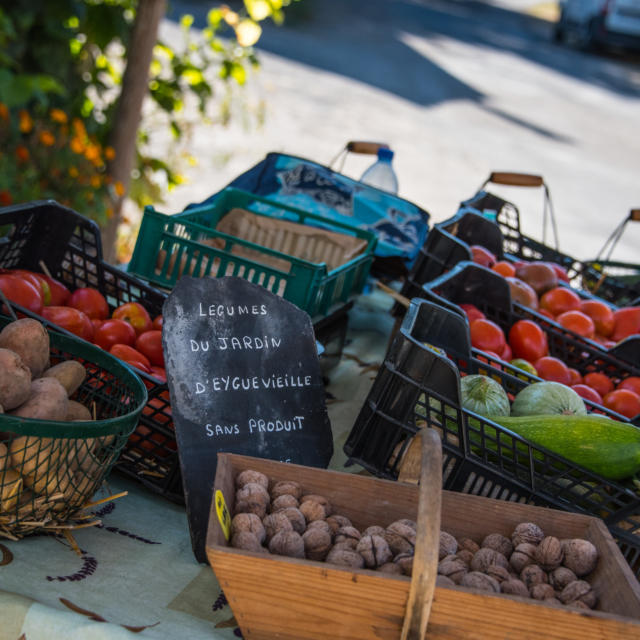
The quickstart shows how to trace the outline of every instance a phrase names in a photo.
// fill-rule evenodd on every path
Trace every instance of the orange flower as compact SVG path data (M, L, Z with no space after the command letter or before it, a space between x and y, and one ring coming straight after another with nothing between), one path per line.
M87 160L94 162L100 159L100 151L98 146L94 144L89 144L86 148L84 154Z
M25 162L29 159L30 155L28 149L22 145L18 145L15 150L15 154L19 162Z
M75 137L71 139L70 146L73 152L77 154L79 154L83 153L84 149L84 145L82 141L79 137Z
M73 166L69 168L68 172L70 177L73 178L77 178L79 174L78 169L74 166Z
M9 112L7 107L4 103L0 103L0 120L3 120L8 121L9 117Z
M100 176L93 174L90 180L90 183L92 187L98 189L101 185L101 181Z
M55 141L55 137L47 130L43 130L39 135L39 141L44 145L49 147L54 145Z
M116 154L114 149L110 146L108 146L104 149L104 153L107 160L112 160L114 159Z
M19 111L19 129L21 133L28 133L32 130L33 126L33 122L28 112L24 109Z
M116 181L114 185L114 188L116 193L118 197L122 197L123 196L125 191L124 186L121 181Z
M65 112L60 109L53 108L50 112L50 116L53 122L57 122L63 124L67 122L67 116Z
M11 193L7 190L1 190L0 193L0 205L5 206L7 206L11 204L12 200Z
M72 122L73 127L75 132L78 137L82 137L86 136L86 130L83 122L78 118L74 118Z

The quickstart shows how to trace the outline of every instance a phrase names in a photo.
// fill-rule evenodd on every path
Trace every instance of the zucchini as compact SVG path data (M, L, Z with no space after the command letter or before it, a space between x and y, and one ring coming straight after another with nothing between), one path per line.
M548 415L508 417L498 416L491 416L491 420L535 444L539 445L607 479L618 480L628 478L640 471L640 429L632 425L616 421L605 416L587 415Z

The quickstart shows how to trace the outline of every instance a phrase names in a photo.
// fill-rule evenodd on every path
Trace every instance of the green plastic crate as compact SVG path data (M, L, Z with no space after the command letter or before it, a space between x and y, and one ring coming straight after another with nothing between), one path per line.
M277 204L248 192L228 188L210 205L190 209L177 215L166 215L149 206L145 208L136 244L128 271L137 275L160 287L171 289L182 275L205 277L237 276L259 285L297 305L313 318L326 316L363 291L370 269L377 238L373 233L326 219L285 205ZM280 219L321 228L366 240L366 247L363 253L337 268L329 270L325 263L314 263L220 232L215 228L221 219L233 208L246 209L259 216ZM277 216L268 215L251 207L257 202L277 209ZM289 270L261 263L260 259L285 261L289 266ZM234 250L251 251L256 259L234 254Z

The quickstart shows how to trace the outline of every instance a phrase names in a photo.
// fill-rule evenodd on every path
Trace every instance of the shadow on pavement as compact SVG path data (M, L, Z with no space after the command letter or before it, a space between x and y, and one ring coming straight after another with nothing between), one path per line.
M609 58L585 54L551 42L551 23L536 17L498 7L476 0L302 0L303 12L294 5L284 14L293 18L280 27L266 24L257 48L315 68L342 75L391 93L419 105L427 106L451 100L468 100L484 103L485 94L452 75L406 43L409 39L445 46L448 40L458 40L475 46L479 52L483 49L507 52L562 74L626 96L640 97L640 81L631 65ZM193 14L197 28L206 26L206 13L212 7L208 1L173 1L169 16L174 19L186 12ZM561 138L556 134L484 105L494 113L548 137Z

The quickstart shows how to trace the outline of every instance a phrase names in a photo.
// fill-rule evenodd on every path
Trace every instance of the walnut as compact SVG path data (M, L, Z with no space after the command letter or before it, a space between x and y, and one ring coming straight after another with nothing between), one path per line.
M382 527L375 525L373 526L368 527L363 531L362 536L371 535L375 535L379 536L384 537L385 533L385 529Z
M327 530L317 527L312 527L305 532L302 537L304 544L305 553L307 558L313 560L321 561L325 559L332 546L332 537L327 525Z
M544 603L547 604L558 606L562 607L563 606L560 600L559 600L555 597L548 597L543 600Z
M481 548L476 542L469 538L462 538L458 540L458 550L467 550L474 554Z
M295 531L290 531L280 530L270 539L268 547L270 552L274 554L300 558L305 558L305 551L304 542L301 535Z
M269 496L267 490L261 485L257 483L253 483L249 482L236 492L235 513L255 513L261 519L265 516L269 505Z
M533 523L519 523L513 531L511 538L514 548L523 543L527 543L537 545L544 537L544 533L540 527Z
M525 567L520 574L520 579L524 582L528 589L530 589L535 585L541 583L547 583L548 581L547 575L538 565L532 564Z
M364 559L357 551L342 544L338 544L332 548L326 558L326 562L329 563L346 566L354 568L364 568Z
M439 559L443 559L445 557L449 555L454 555L457 551L458 545L457 541L454 536L445 531L440 531L439 540ZM415 539L414 542L415 545Z
M562 590L558 596L559 600L564 604L573 604L577 601L579 601L586 605L590 609L594 607L597 601L595 593L589 583L583 580L577 580L570 583Z
M279 496L272 501L271 507L271 511L274 512L284 508L293 507L299 507L299 501L293 495L289 494L284 494Z
M413 554L415 544L416 532L413 528L404 523L396 522L390 524L386 529L384 536L393 554L405 553L409 552Z
M439 587L453 587L456 585L455 584L451 579L446 576L442 575L437 575L436 580L436 586Z
M539 544L536 548L535 555L536 560L543 570L547 571L551 571L559 567L563 560L564 554L560 540L553 536L546 536Z
M264 525L258 516L253 513L238 513L233 517L231 524L231 536L242 531L247 531L254 534L261 544L265 541L266 534Z
M562 591L566 585L578 579L574 572L567 568L561 566L549 573L549 582L554 589L558 591Z
M509 558L513 551L513 545L511 541L503 535L496 533L490 534L483 539L481 546L483 548L491 548L508 558Z
M367 535L361 537L356 547L356 551L363 557L367 568L375 568L390 561L393 557L388 544L383 537L375 535Z
M339 529L344 526L348 526L351 527L352 525L351 521L347 517L340 515L335 514L330 516L326 520L330 527L334 536Z
M338 529L335 535L334 539L335 543L344 543L348 544L351 548L355 549L357 545L361 538L360 532L355 528L351 526L346 526Z
M503 581L500 586L501 586L502 593L509 594L529 598L529 591L525 584L519 579L511 578L511 579Z
M567 605L568 606L579 609L589 610L591 608L581 600L577 600L573 602L572 602Z
M280 511L268 515L263 519L263 523L267 541L270 541L273 536L280 531L292 531L293 527L291 522L284 512Z
M268 477L264 474L260 472L248 469L239 473L235 480L236 488L240 489L249 483L256 483L261 485L266 490L268 489L269 481Z
M404 524L412 528L417 531L417 526L416 522L410 519L401 519L396 521L397 522L401 524Z
M497 565L507 569L509 565L507 558L502 554L490 548L481 548L474 556L470 564L471 571L482 572L486 572L489 566L493 565Z
M401 567L404 574L410 576L412 575L413 559L413 552L402 552L404 553L397 554L394 558L394 563L398 564Z
M378 571L385 573L395 574L398 575L402 575L403 571L400 565L393 562L388 562L378 567Z
M529 593L533 599L540 600L544 600L555 597L555 592L553 588L550 584L544 583L540 583L533 585Z
M469 567L474 555L470 550L466 549L458 549L457 554L456 552L455 557L463 562Z
M461 561L452 556L441 560L438 564L438 574L446 576L452 580L455 584L459 584L464 576L468 571L468 566Z
M231 545L232 547L249 551L259 552L263 552L264 550L255 534L245 530L246 531L239 531L232 536L231 541Z
M280 481L275 483L271 490L271 499L273 500L282 495L292 495L299 500L302 495L302 489L299 483L292 481Z
M562 541L562 547L564 554L564 558L563 562L564 566L572 570L579 578L587 575L595 569L598 559L598 552L595 546L591 542L581 539L568 539Z
M465 574L461 581L461 586L464 586L487 591L498 593L501 591L499 582L483 573L474 571Z
M311 530L319 530L324 531L329 534L332 539L333 537L330 526L328 524L325 520L314 520L316 521L309 522L305 532Z
M518 576L526 566L535 563L536 550L536 546L530 543L522 543L517 546L509 559L510 566L517 572Z
M319 502L312 500L308 500L300 503L299 510L304 516L306 521L309 522L317 520L324 520L328 514L325 505Z
M325 507L326 515L329 516L332 514L332 507L330 503L326 497L320 495L314 494L305 494L300 499L300 504L302 504L309 500L319 503Z
M300 510L294 507L289 507L277 512L284 514L290 521L294 531L300 534L304 533L306 526L306 521L304 515L300 511Z
M500 583L506 580L509 580L511 576L507 569L501 566L495 564L491 564L484 573L495 579Z

